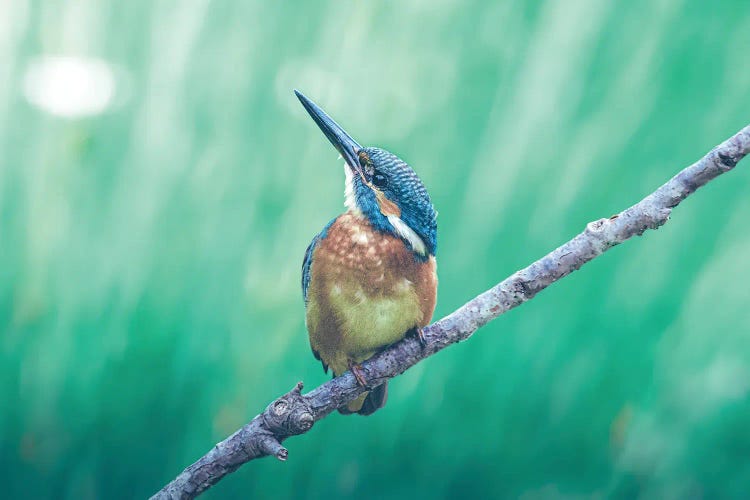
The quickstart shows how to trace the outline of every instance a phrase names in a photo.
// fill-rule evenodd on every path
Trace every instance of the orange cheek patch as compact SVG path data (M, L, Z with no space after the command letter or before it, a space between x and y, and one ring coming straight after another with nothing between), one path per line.
M378 202L381 213L385 216L393 215L400 218L401 213L400 208L393 202L387 198L383 192L377 189L373 189L376 195L377 202Z

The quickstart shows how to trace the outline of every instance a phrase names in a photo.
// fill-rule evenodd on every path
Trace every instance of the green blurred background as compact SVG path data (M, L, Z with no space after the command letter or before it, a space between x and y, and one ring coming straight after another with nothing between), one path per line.
M297 87L321 104L361 142L392 150L416 167L439 210L439 317L578 233L587 222L628 207L750 121L750 3L728 2L566 0L494 2L443 0L362 2L7 0L0 2L0 494L9 498L142 498L150 494L301 379L311 388L328 379L308 350L299 280L301 258L311 237L343 208L342 162L291 93ZM746 498L750 487L750 164L742 164L689 199L664 228L621 246L483 329L470 341L432 357L393 382L387 409L367 418L331 415L304 437L292 438L288 463L266 459L247 465L212 489L205 498L383 498L486 496L514 498Z

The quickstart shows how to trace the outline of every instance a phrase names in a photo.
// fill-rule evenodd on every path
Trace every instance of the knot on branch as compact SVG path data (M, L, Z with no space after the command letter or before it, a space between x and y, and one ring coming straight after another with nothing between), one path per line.
M617 244L617 242L611 240L611 236L607 230L608 228L617 217L613 217L608 219L604 218L588 223L585 230L585 234L588 238L593 248L597 254L604 252L609 248Z
M738 160L729 154L724 153L720 151L717 156L719 160L717 164L721 170L726 171L730 170L736 166Z
M593 235L598 235L603 231L604 227L607 222L607 219L598 219L600 220L593 221L588 224L587 223L586 232Z
M312 426L314 422L314 418L312 410L309 404L301 394L303 386L303 382L298 382L296 386L289 392L271 403L264 414L264 421L267 429L277 436L282 438L307 432Z

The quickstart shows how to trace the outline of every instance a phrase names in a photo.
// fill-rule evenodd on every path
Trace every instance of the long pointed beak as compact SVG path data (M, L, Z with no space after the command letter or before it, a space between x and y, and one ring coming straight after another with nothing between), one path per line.
M295 94L310 115L329 140L342 156L350 167L356 172L360 172L358 154L362 147L346 132L327 114L318 106L303 94L295 89Z

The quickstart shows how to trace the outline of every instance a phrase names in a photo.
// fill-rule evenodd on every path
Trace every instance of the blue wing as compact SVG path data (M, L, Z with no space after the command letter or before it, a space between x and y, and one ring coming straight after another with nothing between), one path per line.
M302 278L301 282L304 302L306 307L308 302L307 295L308 290L311 277L311 268L313 259L313 255L317 245L321 240L325 238L329 229L336 219L331 220L319 234L315 236L307 248L305 254L302 266ZM326 363L322 361L318 352L311 346L311 349L315 358L321 361L326 374L328 371L328 367Z
M302 279L301 281L303 297L306 306L307 304L307 293L309 286L311 274L311 268L314 251L319 241L325 238L329 229L336 220L335 218L327 224L319 234L315 236L307 248L305 254L302 266Z
M320 239L320 235L316 235L307 248L305 254L302 266L302 281L301 281L303 297L306 306L307 304L307 292L310 280L310 272L312 261L312 255Z

